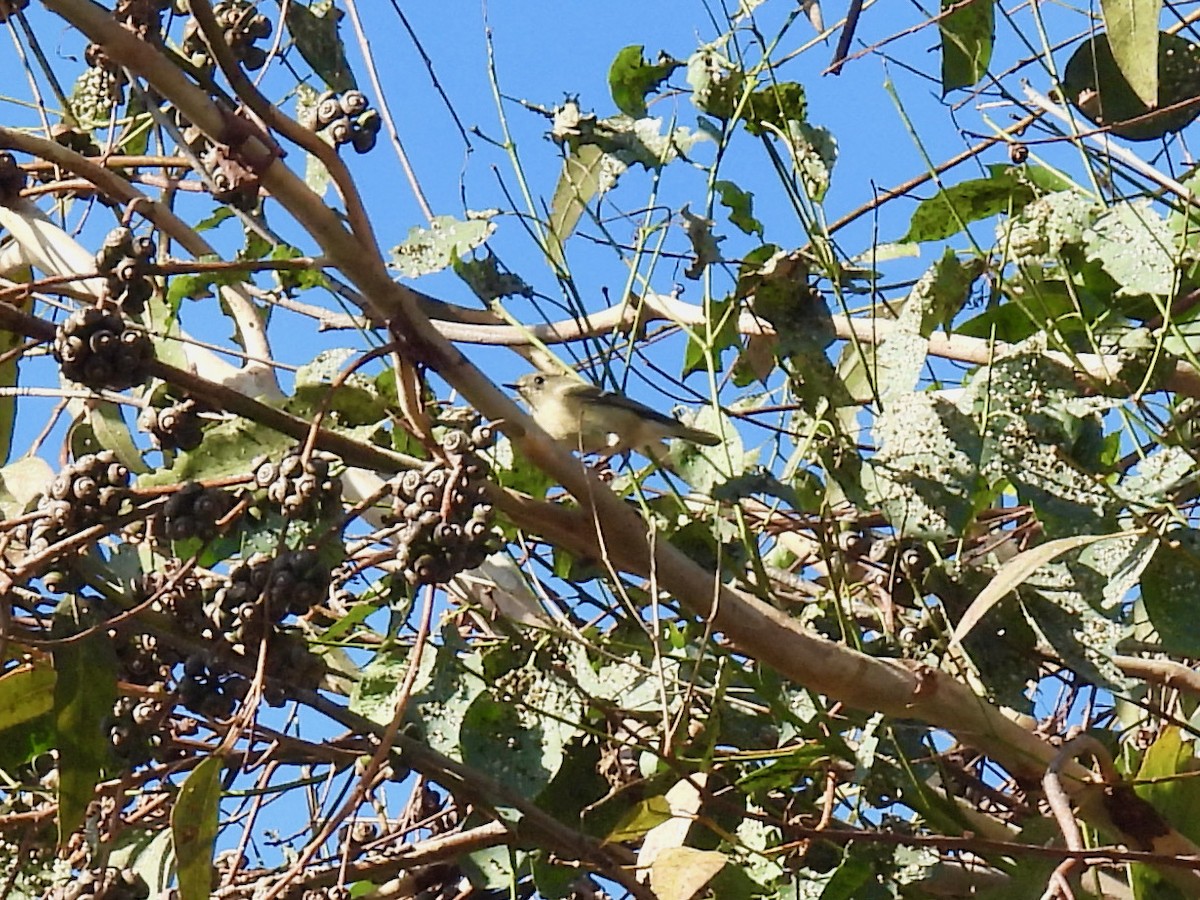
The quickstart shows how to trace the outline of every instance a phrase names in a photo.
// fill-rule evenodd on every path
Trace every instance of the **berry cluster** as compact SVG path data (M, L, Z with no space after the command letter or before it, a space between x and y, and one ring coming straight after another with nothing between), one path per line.
M125 314L141 314L153 292L153 283L147 273L154 260L155 248L153 240L147 237L135 237L131 229L122 226L114 229L108 234L96 255L97 270L106 278L108 296Z
M129 471L110 450L94 454L86 454L57 474L37 504L38 516L21 536L31 555L39 555L70 534L116 515L129 495ZM55 568L42 575L46 589L56 592L71 590L77 582L70 558L59 558L54 562Z
M163 738L159 727L165 714L164 704L160 701L148 698L140 700L129 696L121 696L115 701L112 713L103 724L110 744L116 756L133 766L142 765L150 761L162 747Z
M213 487L207 488L196 482L186 482L165 502L162 512L162 531L168 540L177 541L198 538L206 542L217 535L217 523L232 507L234 499L227 491Z
M121 640L117 634L110 632L110 636L113 640L121 670L121 680L133 684L147 686L164 684L169 676L172 665L179 661L179 657L167 647L163 646L153 634L139 631L129 635L127 639Z
M317 452L305 458L298 452L290 452L277 464L265 459L258 460L253 465L255 483L266 490L268 499L280 509L285 517L292 519L312 519L330 516L340 509L342 489L341 479L329 473L333 457Z
M494 509L487 499L488 466L475 452L492 441L490 429L478 428L472 437L462 430L448 431L441 443L444 459L431 462L422 469L407 471L399 480L390 520L400 525L397 537L399 544L398 560L408 581L414 585L444 583L463 570L480 565L489 551Z
M102 869L85 871L65 884L52 888L42 900L147 900L150 894L149 887L143 878L132 869L120 869L110 867Z
M149 365L154 357L153 344L148 334L131 329L119 313L90 305L76 311L60 324L53 345L53 354L66 378L95 390L107 389L118 391L144 383L148 376Z
M239 675L232 675L220 672L204 655L189 656L184 662L183 675L178 684L178 695L180 703L202 715L213 718L226 718L232 714L238 702L244 699L249 689L249 682Z
M290 615L304 615L325 598L329 584L329 570L314 550L303 549L283 553L271 559L259 555L237 566L230 573L227 584L218 590L207 611L214 627L239 651L256 646L266 631L272 631Z
M331 91L322 94L309 114L306 124L336 147L350 143L359 154L368 153L375 145L381 122L378 111L370 108L366 96L360 91L352 89L339 94Z
M112 451L105 450L95 454L85 454L57 474L38 503L38 511L43 516L34 524L29 548L35 553L49 546L50 539L108 519L117 514L129 494L129 470Z
M206 594L205 588L197 578L191 575L179 577L176 565L168 565L160 570L144 572L135 582L133 596L135 605L153 597L150 607L153 611L170 617L182 633L201 634L209 623L203 607ZM173 663L179 659L173 658L166 661Z
M199 405L194 399L188 398L160 409L152 407L146 409L139 418L139 424L148 431L152 440L161 450L168 451L176 450L191 451L199 447L203 440L203 430Z
M271 35L273 28L271 20L257 11L255 5L247 0L219 0L213 7L213 14L222 31L222 37L235 56L247 70L256 71L267 62L267 52L255 44ZM213 63L209 55L207 45L196 21L191 19L185 29L181 44L183 53L198 68L207 69L212 67Z

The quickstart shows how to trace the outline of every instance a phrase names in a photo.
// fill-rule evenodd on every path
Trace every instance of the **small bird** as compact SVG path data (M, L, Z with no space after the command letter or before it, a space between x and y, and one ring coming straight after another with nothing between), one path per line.
M618 393L609 392L565 374L531 373L506 386L517 391L530 407L533 418L550 436L586 453L596 452L609 456L633 450L642 450L670 437L708 446L720 444L721 439L710 432L690 427L641 403Z

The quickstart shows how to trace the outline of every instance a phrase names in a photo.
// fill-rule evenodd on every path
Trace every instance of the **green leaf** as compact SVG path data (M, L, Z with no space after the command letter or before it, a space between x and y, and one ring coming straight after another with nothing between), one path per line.
M1170 725L1164 728L1146 752L1136 775L1134 791L1140 800L1149 804L1155 812L1193 842L1200 838L1197 825L1200 820L1200 781L1197 777L1194 740L1186 740L1178 726ZM1149 865L1137 863L1131 866L1131 881L1136 897L1157 900L1174 900L1185 895L1164 879L1161 871Z
M532 664L512 670L495 680L496 692L481 693L466 710L459 736L463 762L480 769L524 796L533 797L548 785L563 764L566 746L582 731L577 724L583 716L578 695L559 679ZM504 753L496 753L496 747L505 747Z
M921 242L943 240L960 232L971 223L989 218L1003 212L1015 212L1037 197L1034 189L1009 169L988 178L968 180L944 189L929 199L921 201L911 216L909 229L900 242Z
M491 304L498 300L511 296L518 296L530 299L534 294L533 288L514 273L502 269L499 259L492 253L486 251L482 259L458 258L453 263L454 271L484 303Z
M455 759L463 759L462 732L468 711L488 686L481 676L483 666L482 655L478 651L466 652L458 643L447 641L438 647L436 654L430 654L432 678L418 677L418 684L428 682L414 692L410 707L410 716L419 724L425 741L433 748ZM426 665L423 657L422 668Z
M54 726L59 759L58 806L59 843L64 847L71 834L83 824L87 807L93 798L94 789L110 759L110 744L102 723L112 712L117 695L116 675L117 661L113 643L99 630L83 638L65 641L56 645L52 655L56 677L54 685ZM78 634L91 624L77 597L66 596L55 611L55 636L66 637Z
M1103 211L1094 201L1076 190L1051 193L1025 205L1017 215L1001 221L997 228L997 248L1007 259L1031 266L1052 262L1082 245L1087 230Z
M134 474L148 473L152 470L145 462L133 439L129 426L125 420L122 406L112 402L100 400L92 402L87 406L85 416L100 447L114 452L119 460L123 464Z
M1158 35L1158 104L1153 107L1145 103L1126 79L1116 61L1108 32L1084 40L1071 56L1064 71L1063 88L1066 97L1085 117L1098 126L1110 128L1113 134L1134 141L1156 140L1168 134L1180 131L1200 115L1200 47L1180 36L1163 32Z
M54 477L54 471L44 459L34 456L26 456L0 468L0 511L4 518L11 519L23 513L30 502L40 495Z
M336 414L340 424L354 426L380 422L386 418L387 401L379 394L374 381L357 371L341 379L335 390L331 386L359 353L346 347L323 351L309 363L300 367L295 376L295 394L287 405L290 411L301 415L303 411L313 412L323 408Z
M719 180L713 183L722 204L730 211L729 218L732 224L748 235L757 235L761 241L764 234L764 228L761 222L753 216L753 193L741 190L733 181Z
M1101 0L1101 9L1114 61L1125 82L1144 105L1152 109L1158 105L1158 65L1159 24L1163 0Z
M721 255L718 245L725 238L715 236L712 231L714 224L713 220L691 213L689 204L685 204L679 212L685 223L685 231L692 246L694 257L684 273L687 278L694 280L699 279L705 269L710 265L721 261Z
M1200 656L1200 633L1194 626L1200 607L1197 601L1196 585L1200 577L1200 531L1188 528L1180 528L1167 533L1141 576L1141 599L1150 622L1158 633L1163 652L1185 656Z
M304 290L314 288L328 288L330 283L326 275L317 266L312 268L275 270L274 275L281 288L288 290ZM306 255L298 248L285 243L279 243L270 249L265 259L276 261L282 261L300 258Z
M42 665L22 665L0 677L0 734L45 715L54 708L56 677L53 667Z
M116 840L113 852L109 855L108 864L119 869L131 869L149 885L151 896L157 896L168 889L174 879L175 859L172 843L172 835L169 829L153 830L147 829L129 828L121 831Z
M292 438L266 426L239 417L205 428L205 440L196 450L177 454L172 468L162 468L138 478L137 484L142 487L177 484L189 480L206 480L247 473L253 460L260 455L276 457L295 447L296 441Z
M205 271L192 274L173 275L170 279L166 294L167 303L173 309L177 309L183 299L196 300L211 297L213 293L211 287L239 283L246 280L246 272L230 268L229 270ZM219 262L223 260L216 254L207 254L199 258L198 262Z
M742 119L747 131L758 137L771 132L773 125L776 132L786 134L790 131L790 123L802 123L806 120L807 112L806 94L803 86L794 82L780 82L754 92L749 97L743 109Z
M0 387L13 389L19 382L19 366L24 354L16 349L26 341L25 335L5 330L0 330ZM13 430L15 424L17 398L15 394L0 396L0 463L7 462L11 454ZM31 293L23 299L14 298L8 302L21 311L27 313L32 309L33 295ZM20 280L28 281L31 275L22 276L22 272L14 272L4 273L12 281ZM28 268L24 267L23 272L28 273Z
M830 184L832 169L836 161L838 149L836 140L828 129L810 125L804 122L790 121L786 132L788 148L806 195L814 202L822 202Z
M356 82L347 60L344 46L338 33L340 20L344 14L336 8L333 0L319 0L307 5L296 0L286 6L286 24L303 58L333 91L342 92L356 87Z
M579 878L578 867L556 864L551 861L551 852L540 850L530 854L531 872L538 896L547 900L562 900L578 896L572 888Z
M500 845L472 851L459 858L463 869L473 886L486 893L495 896L497 892L510 893L509 889L515 884L519 877L520 863L516 860L526 854L506 845Z
M693 900L715 876L724 869L729 861L725 855L716 851L700 850L688 847L667 847L658 854L651 866L650 884L655 896L663 900ZM736 900L726 894L727 900Z
M642 118L647 114L646 95L653 92L668 79L675 70L685 64L661 52L656 63L651 64L643 57L644 45L630 45L618 52L609 69L608 78L611 93L615 104L620 111L633 118Z
M1084 237L1088 259L1097 260L1119 286L1117 294L1126 296L1155 295L1166 297L1174 292L1176 281L1176 261L1175 239L1165 219L1151 207L1149 200L1116 203L1108 212L1096 219Z
M220 779L223 763L221 757L211 756L202 761L191 773L181 787L178 798L171 812L171 829L178 870L180 900L208 900L211 888L213 855L218 828L221 787Z
M494 211L473 214L465 221L457 220L451 216L439 216L434 218L427 228L416 226L411 228L405 241L391 249L392 264L408 277L414 278L440 271L452 265L458 258L483 244L496 229L491 219Z
M55 737L54 718L51 712L1 732L0 747L0 769L10 772L35 760L38 756L55 748Z
M658 795L639 802L622 817L605 838L607 842L620 843L627 841L638 840L655 827L671 820L673 818L670 804L665 796Z
M566 240L574 231L588 203L614 182L616 176L612 173L613 161L597 145L585 144L570 153L565 160L551 203L549 223L549 249L552 260L561 265L564 261L563 248Z
M1102 429L1101 415L1117 402L1106 397L1080 398L1073 370L1046 354L1044 342L1035 337L1007 356L974 373L958 406L975 411L985 441L980 468L988 484L1010 483L1022 502L1033 504L1048 538L1080 534L1100 534L1115 531L1118 505L1110 489L1097 475L1104 462L1095 452Z
M874 354L874 383L882 400L906 394L916 389L927 356L928 338L939 324L949 332L951 322L968 298L972 285L982 271L982 261L976 260L964 265L952 250L947 249L939 260L917 282L902 305L894 327L877 347ZM869 394L862 399L871 399Z
M745 77L741 69L736 66L712 44L700 48L688 59L686 79L692 90L691 101L700 111L726 122L732 118L737 107Z
M634 118L622 115L600 120L581 109L577 101L570 100L555 110L550 138L568 151L551 203L549 226L551 240L548 252L552 260L561 265L563 261L562 245L574 230L589 202L615 186L619 178L631 165L638 164L650 170L658 170L689 151L696 142L708 136L679 127L663 134L663 120L656 118Z
M994 0L975 0L964 5L960 0L941 0L942 11L953 10L939 20L942 55L941 79L943 95L954 89L973 86L986 74L992 53L995 27L994 22Z

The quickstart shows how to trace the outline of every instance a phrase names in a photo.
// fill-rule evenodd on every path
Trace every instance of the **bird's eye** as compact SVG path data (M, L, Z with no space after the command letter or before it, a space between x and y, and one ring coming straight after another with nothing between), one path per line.
M543 386L545 383L545 377L540 375L539 375L534 378L534 384L539 387Z

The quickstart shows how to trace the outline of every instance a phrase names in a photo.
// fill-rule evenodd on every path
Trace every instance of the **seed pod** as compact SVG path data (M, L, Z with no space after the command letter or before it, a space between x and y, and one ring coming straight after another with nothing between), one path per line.
M367 99L361 91L355 89L351 89L344 92L339 99L339 104L342 112L347 116L353 117L358 115L366 110L369 104Z
M339 102L338 95L334 92L326 92L318 98L315 108L315 112L318 130L332 122L336 119L345 117Z
M75 478L72 487L72 493L78 500L92 500L96 499L98 488L96 480L88 476L80 475Z
M330 122L324 129L329 138L335 146L339 146L349 142L353 139L355 131L353 126L349 119L343 116Z
M264 460L254 468L254 479L257 487L264 488L273 483L276 479L278 475L278 468L275 464L268 460Z

